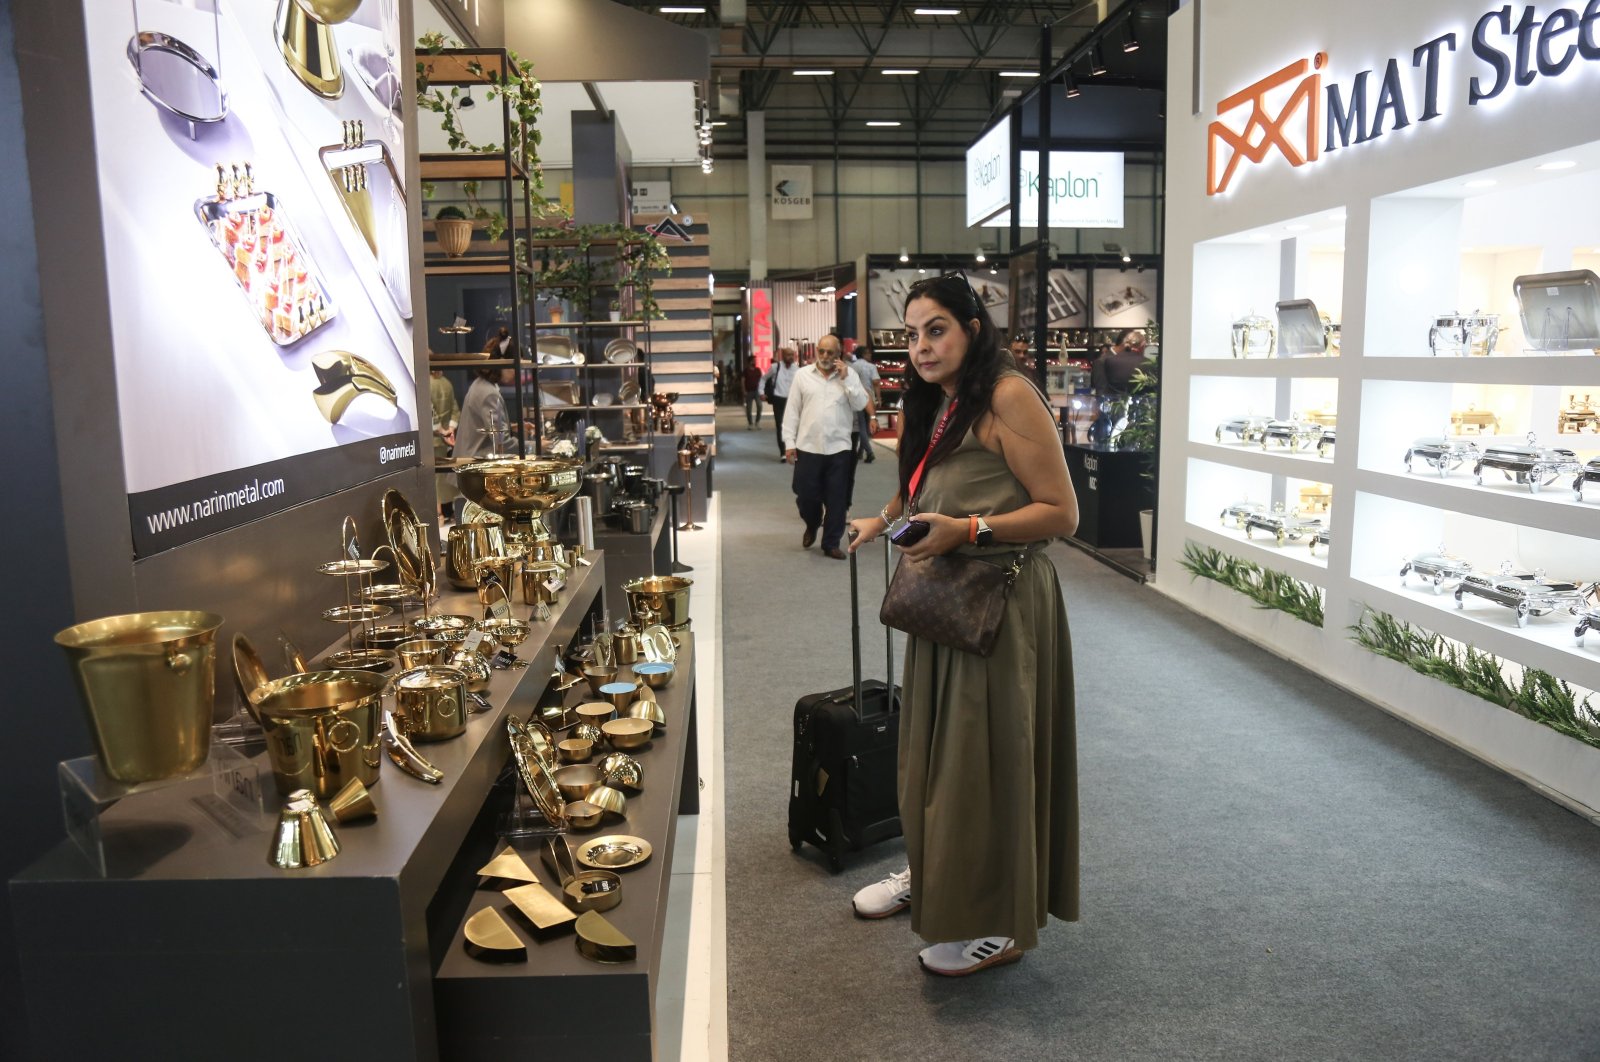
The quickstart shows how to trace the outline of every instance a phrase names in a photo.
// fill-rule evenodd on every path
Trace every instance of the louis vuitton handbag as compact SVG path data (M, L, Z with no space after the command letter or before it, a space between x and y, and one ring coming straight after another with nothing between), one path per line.
M901 556L879 612L881 623L949 648L988 657L993 653L1009 596L1029 550L1017 552L1009 565L958 553L945 554L915 562Z

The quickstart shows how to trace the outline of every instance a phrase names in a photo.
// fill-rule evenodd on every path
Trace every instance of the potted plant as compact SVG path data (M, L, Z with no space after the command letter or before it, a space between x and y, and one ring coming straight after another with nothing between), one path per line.
M608 313L610 321L615 322L620 321L621 317L621 305L619 299L612 299L610 303Z
M440 246L448 257L457 258L465 254L471 242L474 222L458 207L451 205L440 209L435 217L435 229Z

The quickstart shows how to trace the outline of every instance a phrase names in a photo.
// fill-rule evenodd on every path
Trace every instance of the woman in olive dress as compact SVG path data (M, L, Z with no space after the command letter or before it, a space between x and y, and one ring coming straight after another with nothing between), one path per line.
M930 973L956 977L1017 960L1034 945L1050 914L1069 922L1078 918L1078 819L1073 682L1066 611L1055 569L1042 547L1077 529L1078 511L1054 419L1043 397L1001 350L991 317L962 274L953 274L912 285L904 316L911 362L900 417L899 490L878 516L853 521L852 551L876 538L904 513L929 526L925 538L901 551L909 563L956 551L1006 565L1026 549L993 653L986 658L911 636L905 660L899 746L899 801L909 867L856 893L854 909L862 918L884 918L910 908L913 930L928 942L918 961Z

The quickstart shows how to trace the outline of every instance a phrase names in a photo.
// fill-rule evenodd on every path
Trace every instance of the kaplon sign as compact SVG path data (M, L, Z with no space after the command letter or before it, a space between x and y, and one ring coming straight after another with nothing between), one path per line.
M1390 58L1382 71L1365 69L1342 81L1331 77L1328 53L1299 58L1221 100L1207 133L1207 195L1224 194L1244 169L1267 164L1275 154L1296 168L1317 162L1323 155L1380 139L1389 132L1445 116L1450 99L1462 99L1471 107L1515 90L1600 63L1600 0L1589 0L1582 8L1505 5L1481 14L1469 32L1449 32L1417 45L1405 56ZM1452 83L1444 69L1463 42L1471 57L1463 56L1464 67Z

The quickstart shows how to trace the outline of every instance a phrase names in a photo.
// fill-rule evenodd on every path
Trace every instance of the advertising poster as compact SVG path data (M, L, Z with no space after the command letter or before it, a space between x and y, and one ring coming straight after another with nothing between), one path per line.
M770 168L771 202L771 217L775 220L810 220L813 216L813 168L809 165L773 164Z
M1141 272L1134 269L1097 269L1094 274L1094 297L1093 328L1142 328L1149 324L1156 316L1159 269L1146 269Z
M1054 330L1084 327L1088 322L1088 271L1083 269L1052 268L1049 272L1046 294L1047 304L1047 329ZM1030 333L1034 327L1037 301L1033 256L1019 256L1012 260L1013 286L1016 293L1010 327L1013 334Z
M1085 152L1051 151L1050 156L1050 174L1048 186L1049 223L1052 228L1124 228L1124 155L1119 152ZM1038 152L1034 150L1019 151L1022 228L1036 228L1038 224L1038 198L1041 178ZM987 227L1004 227L1010 225L1010 210L1006 209L983 223Z
M868 272L869 323L873 329L901 328L904 322L904 307L911 285L920 280L939 275L932 271L920 272L915 268L873 269ZM983 301L998 327L1005 328L1009 313L1009 295L1005 275L991 273L986 269L975 269L963 271L975 294Z
M400 63L411 61L401 39L397 0L355 0L315 6L330 23L317 22L297 4L242 0L142 1L85 0L94 127L126 484L136 555L149 556L420 462L413 358Z

